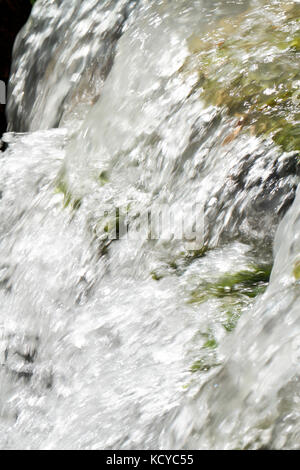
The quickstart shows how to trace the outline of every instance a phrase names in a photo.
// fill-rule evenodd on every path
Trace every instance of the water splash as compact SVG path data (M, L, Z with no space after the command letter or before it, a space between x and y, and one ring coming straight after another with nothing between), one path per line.
M237 118L219 104L205 102L198 73L184 71L191 56L190 37L213 33L225 17L239 24L239 17L254 27L253 8L279 8L283 22L297 2L248 2L162 1L77 2L37 1L32 16L17 42L10 87L9 116L11 130L31 132L4 136L8 148L1 158L1 183L0 322L1 330L0 447L5 448L229 448L294 448L298 446L297 407L297 308L299 289L295 268L299 252L299 196L295 199L298 182L298 151L285 152L273 142L272 136L251 134L245 126L236 133ZM108 224L103 218L103 207L130 207L132 232L137 211L147 213L154 204L167 204L179 209L196 203L203 207L205 226L203 245L190 251L184 240L149 240L136 230L134 241L107 240ZM275 262L268 290L269 269L273 262L272 246L275 234ZM294 71L298 51L287 52Z

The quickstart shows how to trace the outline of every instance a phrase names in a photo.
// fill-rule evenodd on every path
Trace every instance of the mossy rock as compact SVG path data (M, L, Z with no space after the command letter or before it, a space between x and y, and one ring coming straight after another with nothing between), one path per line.
M204 342L200 350L201 357L193 363L189 371L193 373L198 372L204 372L208 371L212 368L216 367L220 365L217 360L217 356L216 352L218 344L210 328L208 332L198 332L202 338Z
M220 365L221 364L215 363L211 364L202 359L195 361L190 368L190 372L192 373L201 372L207 372L213 368L214 368Z
M101 186L103 186L109 182L109 176L107 171L102 171L99 175L98 179Z
M197 288L191 293L191 297L188 303L202 303L212 298L216 298L223 299L227 297L233 298L242 297L254 298L258 295L264 292L269 281L271 270L271 266L251 266L248 270L244 270L234 273L229 273L222 276L214 282L209 282L205 281L201 282Z
M196 250L188 250L182 251L176 255L171 259L164 263L166 264L152 271L150 274L153 280L158 281L171 274L174 274L180 277L193 262L206 256L210 249L208 245L203 245L202 247Z
M239 320L243 312L243 310L251 305L251 299L236 298L234 299L226 299L227 301L222 303L221 308L226 318L222 324L225 329L228 333L232 332L236 327Z
M194 90L201 91L201 98L209 105L215 105L229 116L236 118L236 126L226 138L224 144L231 142L243 129L258 136L269 137L285 151L295 151L300 155L300 119L299 100L295 98L300 89L300 4L283 0L275 5L265 1L261 8L253 8L239 16L222 20L214 31L198 37L194 35L189 38L188 45L191 54L181 70L184 74L197 72L199 78Z
M214 339L216 338L211 338L207 340L203 346L203 348L212 349L216 349L218 345L216 340Z
M70 207L75 211L79 209L82 203L81 199L73 197L71 192L63 176L62 176L60 177L59 177L56 185L55 192L63 194L64 198L63 203L63 207L66 208Z
M197 289L192 292L189 303L195 304L202 303L216 297L220 303L220 312L223 312L224 319L221 323L228 333L233 332L244 309L249 307L256 297L261 294L266 290L269 280L271 272L271 266L265 265L263 266L251 266L246 270L239 271L235 273L228 273L222 276L214 282L201 282ZM198 360L194 362L190 369L191 373L200 372L206 372L215 367L220 365L217 359L217 352L218 344L211 330L206 333L199 333L203 339L203 343L201 349L201 356Z
M297 281L300 280L300 260L298 260L294 263L293 272L294 277Z

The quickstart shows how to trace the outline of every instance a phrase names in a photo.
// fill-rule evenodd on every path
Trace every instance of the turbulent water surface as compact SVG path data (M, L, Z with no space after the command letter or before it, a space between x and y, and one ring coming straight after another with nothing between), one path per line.
M300 216L299 205L300 97L300 3L292 0L101 0L38 0L15 45L8 108L9 133L4 135L6 150L1 155L0 198L0 447L26 449L216 449L300 448L300 310ZM137 214L148 214L155 205L173 207L175 214L195 206L204 231L196 244L173 236L150 239L136 225ZM108 236L126 220L133 237Z

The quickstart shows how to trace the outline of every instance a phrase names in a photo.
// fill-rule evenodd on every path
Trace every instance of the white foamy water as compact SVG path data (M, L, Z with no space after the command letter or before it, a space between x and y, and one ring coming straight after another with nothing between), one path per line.
M0 201L0 375L0 447L25 449L278 448L299 447L299 284L293 271L299 254L299 196L294 200L298 181L296 152L284 152L271 141L244 131L236 134L234 139L228 139L236 120L203 100L197 74L183 72L190 55L188 40L193 34L204 34L225 18L246 15L250 7L266 8L274 2L192 1L48 1L38 0L15 46L8 111L10 133L3 137L9 148L1 154ZM137 213L147 213L155 205L169 205L179 211L196 203L204 210L204 242L195 250L184 240L149 240L133 225ZM115 221L113 216L104 217L105 207L128 208L133 240L106 240ZM275 260L268 288L266 272Z

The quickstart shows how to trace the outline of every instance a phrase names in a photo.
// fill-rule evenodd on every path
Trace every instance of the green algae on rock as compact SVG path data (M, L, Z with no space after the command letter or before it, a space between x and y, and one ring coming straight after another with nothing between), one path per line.
M264 293L268 285L272 268L267 264L262 266L249 266L249 268L235 273L228 273L213 281L201 281L197 288L192 291L188 303L191 304L200 304L213 299L218 299L220 310L223 314L222 324L226 331L230 332L234 330L243 311L253 303L257 296Z
M257 136L269 137L285 151L295 151L300 155L300 111L299 107L300 71L300 3L291 1L283 0L271 5L266 1L263 8L253 8L236 17L221 20L215 30L201 37L193 35L188 40L190 55L181 70L184 74L188 72L197 72L199 77L196 87L201 93L201 97L207 105L217 106L228 116L236 118L236 126L223 142L225 144L234 139L239 132L246 130Z
M200 259L206 256L210 249L208 245L203 245L202 247L196 250L189 250L181 251L172 259L166 262L165 265L158 268L154 270L150 273L153 280L159 281L169 274L177 274L175 275L180 276L185 272L187 267L195 261L195 260Z
M300 280L300 260L298 260L294 263L293 272L294 277L297 281Z
M220 302L220 309L223 313L224 320L220 322L227 332L230 333L236 328L238 321L244 310L252 304L257 296L264 293L267 287L269 281L272 267L268 265L262 266L249 266L249 269L240 271L235 273L227 273L214 282L201 282L197 289L192 292L189 303L194 304L202 303L214 298ZM211 369L220 365L217 359L217 353L218 343L210 330L208 333L200 333L204 339L204 343L201 348L201 357L192 364L189 372L207 372Z
M70 191L66 182L62 176L58 181L55 190L56 193L60 193L64 195L63 206L64 208L71 207L74 211L79 209L81 205L81 199L77 198L77 199L73 197L71 191Z
M200 372L207 372L213 368L214 368L220 365L221 364L215 363L210 364L212 363L207 362L203 359L202 359L195 361L192 365L189 371L193 373Z
M203 333L199 332L204 341L205 341L201 349L201 358L195 361L190 368L190 372L194 373L197 372L207 372L211 369L216 367L220 365L217 360L217 356L216 351L218 344L216 340L213 335L211 329L207 333Z
M229 273L222 276L214 282L203 281L199 285L192 293L189 303L202 303L213 297L222 299L228 297L242 297L254 298L265 291L266 286L269 281L271 270L271 266L253 266L246 270L240 271L236 273Z

